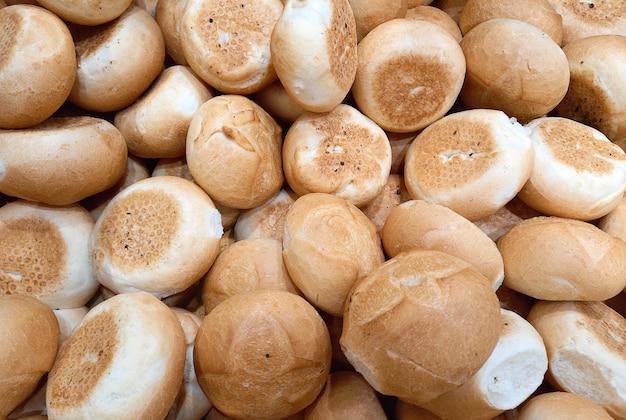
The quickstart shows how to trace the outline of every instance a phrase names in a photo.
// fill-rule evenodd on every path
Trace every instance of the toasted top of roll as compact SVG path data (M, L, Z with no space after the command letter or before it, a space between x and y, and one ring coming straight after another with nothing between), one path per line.
M556 420L585 420L590 419L605 420L609 420L613 419L601 405L584 396L569 392L555 391L537 395L531 398L522 405L518 411L517 420L540 420L549 418Z
M166 305L148 293L125 293L113 297L93 307L61 348L48 378L46 393L48 416L59 418L96 416L100 418L129 417L165 418L183 381L185 358L185 339L181 325L176 316Z

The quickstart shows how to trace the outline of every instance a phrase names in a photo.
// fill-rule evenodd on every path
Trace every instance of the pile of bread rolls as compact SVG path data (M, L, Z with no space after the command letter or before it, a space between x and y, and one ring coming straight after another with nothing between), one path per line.
M0 419L50 418L181 419L626 419L626 90L621 78L626 68L626 7L620 1L510 0L114 0L98 2L0 0Z

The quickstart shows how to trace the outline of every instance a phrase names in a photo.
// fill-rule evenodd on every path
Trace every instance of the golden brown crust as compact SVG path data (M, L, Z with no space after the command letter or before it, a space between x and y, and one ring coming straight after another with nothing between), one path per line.
M556 420L584 420L588 419L607 420L613 419L602 406L584 396L568 392L558 391L554 391L537 395L531 398L520 407L517 420L540 420L548 418Z
M79 1L71 0L38 0L40 4L53 12L64 20L81 25L92 26L103 24L111 21L119 17L131 4L133 0L83 0Z
M459 43L462 38L462 34L459 26L449 14L436 7L425 5L419 5L408 9L406 15L406 19L421 20L431 22L439 25L454 37Z
M180 32L180 21L183 15L185 6L187 2L186 0L159 0L156 5L155 14L155 19L162 31L165 44L166 52L175 63L181 65L189 65L185 57Z
M403 18L407 15L408 4L407 0L380 1L362 0L349 0L350 6L354 14L357 33L358 42L374 28L384 22L396 18Z

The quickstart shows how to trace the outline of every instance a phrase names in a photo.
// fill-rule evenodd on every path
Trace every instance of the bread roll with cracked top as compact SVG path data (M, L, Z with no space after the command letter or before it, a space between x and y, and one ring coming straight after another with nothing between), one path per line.
M556 420L585 420L590 419L605 420L609 420L613 419L603 407L590 399L583 396L569 392L558 391L554 391L537 395L531 398L520 407L517 418L519 420L542 420L548 418Z
M93 307L61 348L48 377L46 397L49 418L83 418L91 416L102 418L165 418L183 381L185 358L185 338L181 325L176 316L166 305L148 293L138 292L117 295Z
M131 5L132 0L112 0L84 1L62 0L36 0L43 6L53 12L65 21L87 26L94 26L103 24L112 21L122 15L127 8Z
M45 304L34 296L16 295L0 296L0 340L3 344L0 348L0 376L2 384L2 397L0 401L0 417L5 418L34 391L43 376L52 368L58 349L60 332L58 323L52 310Z
M298 197L292 190L284 186L276 195L257 207L241 211L233 227L234 235L236 241L253 238L271 238L283 242L285 218L287 212Z
M223 233L220 215L209 196L199 187L190 181L174 176L161 176L148 178L134 183L115 196L96 223L89 242L89 251L94 274L100 283L115 293L148 292L159 298L164 298L185 290L198 281L208 270L217 256L220 239Z
M421 405L461 385L477 372L493 351L502 331L499 303L490 283L476 268L452 255L433 250L413 249L391 258L358 281L349 294L345 308L343 329L340 341L342 350L355 369L380 393L397 397L412 404Z

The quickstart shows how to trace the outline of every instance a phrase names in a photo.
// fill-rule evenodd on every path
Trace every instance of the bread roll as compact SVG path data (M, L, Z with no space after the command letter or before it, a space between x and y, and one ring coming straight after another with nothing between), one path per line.
M155 17L156 5L158 1L159 0L132 0L132 4L144 9L145 10L149 13L150 13L152 17Z
M61 106L69 95L76 76L76 62L73 39L67 27L59 17L41 7L29 5L15 5L11 7L4 7L0 12L0 27L2 27L2 39L0 67L0 129L24 128L36 125L53 115Z
M616 208L603 217L598 222L598 227L602 230L610 235L626 241L626 196L624 196Z
M335 371L329 375L324 388L316 400L306 408L304 416L306 420L352 419L388 420L376 392L366 380L359 374L352 371L344 370L342 371Z
M279 80L275 81L256 92L252 95L252 99L266 110L271 115L279 120L291 123L306 111L291 98L284 87Z
M415 248L429 249L444 252L467 262L477 268L488 280L492 286L494 291L501 285L504 277L504 267L502 258L495 243L483 232L468 220L451 210L443 206L421 200L409 200L395 207L390 213L383 227L382 234L382 242L387 255L393 257L402 252Z
M200 78L220 92L243 95L253 93L270 83L277 77L273 65L270 49L270 39L272 31L282 12L283 5L280 0L187 0L180 22L180 38L185 59Z
M77 63L76 77L68 99L72 103L81 108L92 111L107 112L117 111L130 105L145 91L161 72L165 57L165 46L161 31L157 23L147 11L132 4L117 18L109 24L94 26L70 25L70 31L74 39Z
M91 26L100 25L111 21L119 17L131 4L132 0L83 1L65 0L37 0L40 4L53 12L65 21L72 22L81 25Z
M390 173L391 163L391 148L385 132L371 120L354 107L344 104L340 104L328 113L306 113L299 117L289 128L284 140L282 150L283 169L286 181L294 192L299 195L315 192L333 194L344 199L357 206L362 206L373 200L382 190Z
M283 242L283 258L288 271L295 285L314 306L334 316L342 316L346 298L351 288L356 281L370 272L384 261L383 249L374 224L357 207L343 199L330 194L320 193L311 193L298 198L287 212Z
M213 405L224 414L236 418L283 418L297 413L313 402L323 387L330 371L331 349L327 328L317 311L302 297L286 291L265 290L251 292L234 296L224 301L205 317L197 333L194 352L194 363L199 384Z
M283 187L276 195L260 205L251 209L243 210L237 219L233 229L235 240L238 241L245 239L258 238L269 238L279 240L282 244L284 231L285 217L288 210L298 197L295 193L288 188Z
M46 397L49 418L84 418L88 417L129 419L148 418L164 418L171 406L182 383L185 360L185 338L181 325L176 316L167 306L148 293L125 293L113 297L93 307L60 350L48 377Z
M548 360L545 346L541 337L531 324L515 312L501 309L502 332L497 345L489 357L476 374L460 386L426 403L422 407L443 418L464 420L477 419L490 420L500 414L517 407L533 394L543 382L548 366Z
M406 19L393 19L377 26L358 45L358 67L352 91L356 103L361 111L384 129L393 132L410 132L420 130L445 115L452 107L457 98L462 87L466 68L464 56L459 44L447 31L437 24L429 22Z
M424 5L417 5L419 6L412 7L407 10L406 17L408 19L431 22L437 24L443 28L459 42L462 38L462 33L456 21L447 13L441 9L432 6Z
M355 78L357 63L357 34L355 18L348 0L286 0L283 11L271 33L271 56L278 78L291 98L304 109L315 112L326 112L331 110L345 99L351 88Z
M610 236L592 224L572 219L538 216L521 222L510 230L498 240L497 245L503 258L505 275L504 284L512 289L538 299L547 300L606 300L616 295L626 287L626 242Z
M467 34L472 28L485 21L492 19L501 18L516 19L536 26L552 38L556 44L561 45L563 37L563 24L561 15L557 13L549 0L532 0L522 3L512 0L468 0L465 5L459 17L459 26L462 33Z
M357 41L359 41L373 29L380 24L389 20L397 18L405 18L408 7L408 0L397 0L389 1L379 0L375 1L365 0L349 0L350 6L353 12L355 19L357 34Z
M60 331L59 342L60 347L71 335L76 327L81 323L83 318L84 318L90 309L86 306L75 307L77 308L56 309L53 311L55 316L57 319Z
M471 108L489 108L501 110L524 123L536 118L543 116L555 108L566 94L569 82L569 68L566 57L560 47L551 37L535 26L516 19L496 18L481 23L465 34L460 44L466 59L467 67L465 82L460 93L461 100Z
M533 160L533 148L527 130L511 119L503 111L486 109L473 109L450 114L435 122L421 132L411 144L406 153L404 173L407 190L412 198L434 202L448 207L471 221L475 221L489 216L512 200L523 187L531 173Z
M605 408L609 414L615 418L626 418L626 360L624 356L626 350L624 332L626 328L626 319L600 301L583 301L579 302L567 301L538 301L531 310L528 320L537 330L543 338L548 353L549 373L548 378L557 389L584 396Z
M100 283L115 293L122 293L142 291L148 292L159 298L170 296L185 290L199 280L208 270L217 256L219 241L223 233L219 213L208 196L196 184L173 175L148 178L134 183L115 196L96 223L88 246L94 273Z
M536 395L523 404L520 409L517 418L519 420L541 420L549 418L556 420L586 420L590 419L603 420L609 420L613 419L602 406L591 400L583 396L568 392L556 391Z
M180 24L187 0L158 0L156 5L154 17L162 32L164 40L166 52L175 63L181 65L188 66L188 62L184 55L180 30Z
M412 404L421 405L461 385L479 370L496 346L502 329L498 300L488 280L470 264L443 252L431 250L413 249L392 257L356 283L347 300L342 335L340 341L342 350L350 362L378 392L400 398Z
M545 117L534 120L527 124L533 144L534 161L530 177L518 195L529 206L547 215L584 220L593 220L605 215L619 204L626 189L626 152L612 142L598 130L573 120L557 117Z
M439 8L447 13L458 23L460 19L460 15L464 7L468 0L436 0L431 2L433 6Z
M186 66L175 65L164 69L144 95L131 105L115 114L114 124L125 137L129 152L139 157L150 158L163 158L184 156L186 148L186 135L192 118L199 107L205 102L212 97L212 91Z
M390 174L382 191L374 200L361 208L363 212L375 225L380 236L386 220L394 208L403 203L411 199L405 186L403 176L395 174Z
M0 418L5 418L34 391L40 380L52 368L57 352L60 334L58 322L52 310L45 304L33 296L16 295L0 296L0 340L3 344L0 348L0 375L2 386L2 397L0 401Z
M231 296L257 290L283 290L298 294L300 293L289 276L282 258L282 243L274 239L266 238L254 238L236 241L221 252L203 280L202 289L202 300L206 313L210 313L217 305Z
M258 105L246 97L238 95L220 95L210 99L200 106L191 120L186 139L186 157L190 172L195 180L216 202L225 206L241 209L253 208L263 203L275 195L281 188L284 180L283 176L281 155L282 129L272 117Z
M94 221L89 212L78 204L63 206L52 206L21 200L17 200L0 208L0 295L16 294L36 297L53 309L62 308L75 308L85 305L95 293L99 285L92 272L87 246L94 226Z

